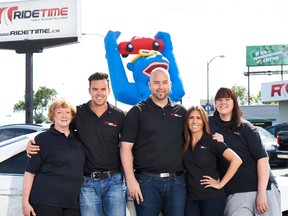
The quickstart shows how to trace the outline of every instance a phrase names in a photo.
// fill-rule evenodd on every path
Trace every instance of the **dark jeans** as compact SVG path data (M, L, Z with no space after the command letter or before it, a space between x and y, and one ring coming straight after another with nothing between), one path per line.
M202 200L198 201L194 201L188 200L186 201L185 216L223 216L227 198L226 196L222 197L219 197L211 199Z
M55 207L43 205L36 204L32 204L32 208L33 207L35 212L37 216L80 216L80 210L78 209L67 208Z
M144 201L138 205L135 201L134 203L137 216L159 216L160 212L165 216L169 216L184 215L186 196L186 185L184 175L175 176L175 177L164 178L148 176L144 174L136 174L135 175L138 182L139 182Z

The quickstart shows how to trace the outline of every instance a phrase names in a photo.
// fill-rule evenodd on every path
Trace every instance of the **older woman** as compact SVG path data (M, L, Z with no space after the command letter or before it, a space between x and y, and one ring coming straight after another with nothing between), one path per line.
M36 143L40 146L41 150L38 154L32 156L28 162L24 176L22 206L24 216L36 215L39 216L62 216L66 215L73 216L80 216L79 205L79 196L80 186L83 179L83 173L85 156L80 143L73 131L68 128L71 121L75 116L76 112L69 102L63 99L58 99L51 104L48 111L48 117L53 123L48 131L38 134L35 138Z

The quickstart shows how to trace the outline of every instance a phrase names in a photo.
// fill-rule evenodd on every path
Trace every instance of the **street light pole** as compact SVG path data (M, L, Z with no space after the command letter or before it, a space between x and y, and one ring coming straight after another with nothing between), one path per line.
M216 58L218 57L222 58L226 57L224 55L221 55L213 57L210 61L207 62L207 98L206 109L208 116L209 114L210 109L209 94L209 66L212 61Z

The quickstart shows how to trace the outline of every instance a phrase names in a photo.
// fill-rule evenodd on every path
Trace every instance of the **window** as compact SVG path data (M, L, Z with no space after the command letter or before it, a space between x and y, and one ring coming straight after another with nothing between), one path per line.
M36 130L29 129L17 128L19 129L15 129L15 132L14 137L15 137L31 133L36 132Z
M274 135L275 133L275 127L272 126L272 127L267 128L266 130L270 132L270 133Z
M7 129L4 129L0 130L0 142L3 141L19 136L31 133L36 132L36 130L24 128L11 128Z
M0 173L7 173L20 174L24 174L24 173L26 166L28 158L26 154L26 151L24 151L4 161L0 164Z
M14 129L2 129L4 130L0 130L0 141L4 141L10 139L14 137Z

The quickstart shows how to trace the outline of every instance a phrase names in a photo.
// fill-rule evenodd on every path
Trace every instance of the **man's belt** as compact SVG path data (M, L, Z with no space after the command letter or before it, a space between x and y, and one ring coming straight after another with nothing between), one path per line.
M120 169L114 169L116 170L104 171L98 171L90 173L85 173L84 176L89 177L94 180L98 180L112 177L113 176L120 173L121 172Z
M153 177L162 178L166 178L178 176L183 174L184 173L183 171L168 173L170 172L164 173L152 173L139 170L135 170L135 174L136 173L149 176Z

